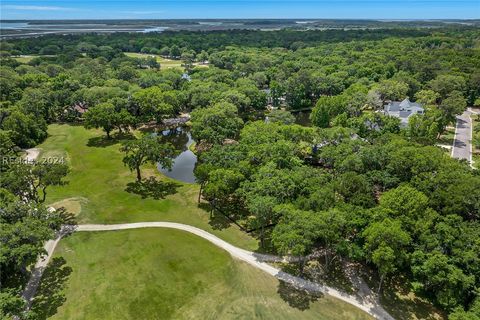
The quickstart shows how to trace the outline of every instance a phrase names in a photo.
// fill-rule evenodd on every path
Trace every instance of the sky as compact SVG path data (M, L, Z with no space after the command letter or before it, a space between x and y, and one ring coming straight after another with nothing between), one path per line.
M211 1L201 0L138 0L134 1L118 0L71 0L53 1L31 0L0 0L0 19L4 20L9 19L168 19L247 18L286 18L369 19L480 19L480 0L321 0L215 0Z

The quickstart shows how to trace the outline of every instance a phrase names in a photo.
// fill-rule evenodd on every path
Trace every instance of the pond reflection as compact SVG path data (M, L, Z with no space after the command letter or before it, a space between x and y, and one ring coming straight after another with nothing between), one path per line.
M175 160L171 169L164 168L160 165L157 166L159 171L171 178L181 181L191 183L195 182L194 170L197 160L196 155L188 149L191 144L194 143L190 131L188 127L179 127L172 129L163 131L158 133L158 135L162 135L164 141L169 142L178 150L182 152L177 157L172 160Z

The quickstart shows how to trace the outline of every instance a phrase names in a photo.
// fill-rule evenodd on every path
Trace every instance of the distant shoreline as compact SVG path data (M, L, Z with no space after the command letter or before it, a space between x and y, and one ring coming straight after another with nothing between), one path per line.
M156 32L162 32L166 30L177 31L210 31L239 29L268 31L285 29L298 30L357 29L402 28L439 28L453 25L464 26L480 26L480 19L347 19L315 19L294 18L290 19L73 19L51 20L0 20L0 38L15 38L34 37L52 34L114 33L119 32L139 32L143 33Z

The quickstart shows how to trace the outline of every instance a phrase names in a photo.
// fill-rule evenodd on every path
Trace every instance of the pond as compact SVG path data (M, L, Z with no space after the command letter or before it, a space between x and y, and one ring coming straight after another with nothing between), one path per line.
M166 130L157 133L162 135L164 140L171 143L177 150L181 150L181 152L174 160L173 167L169 170L168 168L164 168L160 165L157 166L159 171L165 175L176 180L191 183L195 183L194 169L197 161L197 157L193 152L189 150L189 147L194 141L191 136L190 131L188 127L178 127L174 129Z
M190 128L180 126L175 128L158 132L157 134L163 137L164 141L169 142L177 149L182 152L172 160L175 160L171 169L164 168L160 165L157 166L159 171L165 175L176 180L190 183L194 183L196 180L194 174L194 169L197 162L197 157L193 152L188 149L190 145L195 142L191 137ZM309 118L310 112L306 111L307 112L300 112L294 113L296 119L295 123L310 127L310 122Z
M292 114L295 116L295 123L304 126L311 126L311 122L310 117L311 111L299 111L301 112L296 112Z

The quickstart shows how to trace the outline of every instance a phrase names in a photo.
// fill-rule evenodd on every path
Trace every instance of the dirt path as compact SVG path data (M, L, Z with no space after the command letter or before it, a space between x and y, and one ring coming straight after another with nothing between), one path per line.
M379 304L377 300L372 298L370 289L365 289L365 284L363 284L358 296L350 295L333 288L288 274L266 263L267 262L281 261L284 259L276 256L254 253L234 246L208 232L198 228L184 224L168 222L142 222L138 223L131 223L110 225L92 224L79 225L75 227L69 226L64 227L58 234L56 239L47 242L45 248L48 254L45 258L39 259L32 274L32 276L24 292L23 296L27 303L27 309L30 308L43 272L47 265L60 239L66 234L73 232L85 232L108 231L123 230L143 228L170 228L189 232L205 239L230 253L232 257L243 261L273 276L294 286L299 289L327 294L350 304L366 312L377 319L394 320L394 318Z

